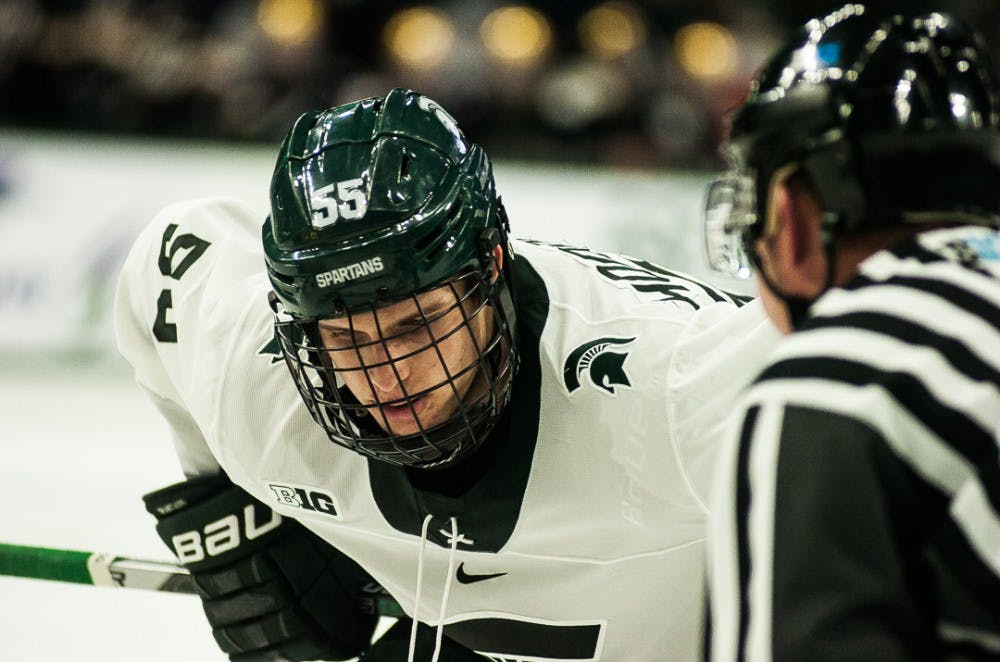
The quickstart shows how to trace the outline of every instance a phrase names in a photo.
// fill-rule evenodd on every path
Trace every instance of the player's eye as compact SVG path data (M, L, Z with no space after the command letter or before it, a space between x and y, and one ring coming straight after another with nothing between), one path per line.
M325 346L335 349L349 347L357 344L358 338L348 330L344 329L325 329L322 334Z
M398 328L401 332L406 333L415 331L425 326L424 318L415 317L406 320L399 324Z
M420 318L413 318L404 321L394 326L391 336L387 337L386 340L413 341L423 337L427 329L425 322Z

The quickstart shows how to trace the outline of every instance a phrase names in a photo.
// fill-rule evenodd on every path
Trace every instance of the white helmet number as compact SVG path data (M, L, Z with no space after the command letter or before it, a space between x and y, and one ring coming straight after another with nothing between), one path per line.
M366 213L368 201L362 177L329 184L315 190L310 197L310 206L312 213L312 223L315 228L322 228L333 224L340 220L356 220L362 218Z

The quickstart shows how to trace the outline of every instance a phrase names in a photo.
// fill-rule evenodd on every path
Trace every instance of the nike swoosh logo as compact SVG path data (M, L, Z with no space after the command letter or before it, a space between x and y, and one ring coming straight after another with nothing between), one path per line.
M459 565L456 573L456 577L459 582L463 584L469 584L487 580L503 576L509 573L504 572L491 574L472 575L468 574L464 571L464 562Z

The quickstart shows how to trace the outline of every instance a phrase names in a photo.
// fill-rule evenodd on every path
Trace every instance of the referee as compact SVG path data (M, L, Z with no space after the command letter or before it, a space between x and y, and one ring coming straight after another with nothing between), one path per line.
M806 24L764 68L732 120L728 149L732 170L711 187L705 220L708 256L715 267L740 275L755 274L764 303L776 326L788 334L739 405L719 467L709 545L710 620L706 660L860 661L1000 659L1000 182L1000 92L983 43L971 30L947 14L879 16L855 3Z

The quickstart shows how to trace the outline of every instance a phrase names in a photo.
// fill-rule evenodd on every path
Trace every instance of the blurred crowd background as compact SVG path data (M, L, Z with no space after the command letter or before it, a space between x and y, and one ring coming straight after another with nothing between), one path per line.
M840 6L839 2L808 0L442 0L0 0L0 126L239 142L276 143L300 112L383 93L400 84L429 94L454 114L470 136L499 158L562 163L590 163L620 167L706 169L717 165L717 146L724 132L723 115L740 100L754 71L793 25ZM980 27L995 50L1000 41L1000 4L997 0L871 1L871 9L900 8L951 11Z

